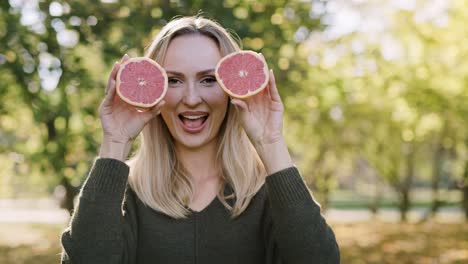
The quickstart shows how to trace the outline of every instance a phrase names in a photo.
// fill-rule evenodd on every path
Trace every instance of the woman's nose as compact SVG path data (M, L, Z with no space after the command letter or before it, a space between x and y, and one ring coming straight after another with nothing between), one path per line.
M193 106L195 106L202 102L202 99L199 93L199 92L198 88L194 82L189 82L188 81L187 86L184 92L183 101L186 105Z

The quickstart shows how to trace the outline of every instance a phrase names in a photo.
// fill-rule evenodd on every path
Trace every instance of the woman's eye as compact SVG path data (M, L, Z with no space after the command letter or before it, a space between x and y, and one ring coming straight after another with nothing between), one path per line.
M168 78L168 84L171 85L175 85L180 83L181 81L176 78Z
M207 77L201 80L203 81L200 81L204 84L206 84L210 85L217 82L216 78L212 76L208 77Z

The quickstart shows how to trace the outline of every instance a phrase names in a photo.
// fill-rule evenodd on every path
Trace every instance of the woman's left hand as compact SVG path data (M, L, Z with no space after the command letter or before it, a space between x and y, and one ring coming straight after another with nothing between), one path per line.
M269 175L293 165L292 161L282 134L283 118L284 107L282 103L277 89L274 74L270 69L269 74L269 82L267 86L262 92L244 100L238 99L232 99L231 103L235 105L240 113L243 126L249 138L256 149L265 167L267 174Z
M274 75L271 69L269 72L269 82L264 90L254 96L244 99L231 99L231 103L238 107L240 113L243 126L249 138L255 147L259 147L281 141L283 138L282 131L284 107L282 103L277 89Z

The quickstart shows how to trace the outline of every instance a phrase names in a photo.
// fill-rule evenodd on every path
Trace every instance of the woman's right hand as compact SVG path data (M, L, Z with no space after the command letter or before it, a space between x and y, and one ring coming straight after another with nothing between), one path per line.
M146 124L153 118L160 113L160 108L164 105L165 101L163 100L149 110L144 112L138 111L136 107L128 104L121 99L116 93L116 76L121 64L128 60L129 56L125 54L120 62L116 62L109 77L106 89L106 95L99 108L99 115L103 131L103 140L100 152L100 157L104 157L113 158L121 160L125 160L130 150L134 138L136 138Z

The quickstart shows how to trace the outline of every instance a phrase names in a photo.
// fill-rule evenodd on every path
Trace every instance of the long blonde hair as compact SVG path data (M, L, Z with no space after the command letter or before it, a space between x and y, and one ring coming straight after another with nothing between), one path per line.
M172 136L160 114L149 122L142 131L140 144L135 154L128 162L130 169L129 185L143 203L155 210L177 219L187 217L190 213L188 205L193 194L194 186L190 176L177 157ZM253 197L264 183L266 174L263 164L247 136L240 123L239 115L234 107L228 106L227 113L219 130L217 157L217 166L219 166L222 180L222 187L217 195L217 197L227 209L231 211L231 219L239 216L247 207ZM162 63L171 40L178 36L190 34L197 34L209 37L218 44L222 56L240 50L239 46L231 35L222 26L211 20L199 16L195 17L183 17L171 21L156 35L147 49L145 55L159 63ZM232 195L225 196L225 189L229 185L233 191ZM231 204L226 201L232 199Z

